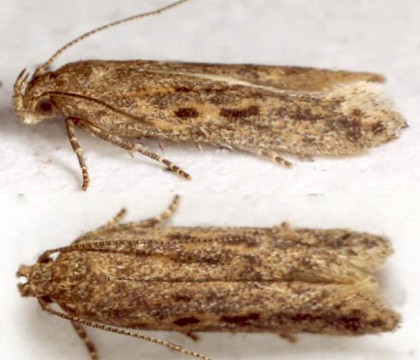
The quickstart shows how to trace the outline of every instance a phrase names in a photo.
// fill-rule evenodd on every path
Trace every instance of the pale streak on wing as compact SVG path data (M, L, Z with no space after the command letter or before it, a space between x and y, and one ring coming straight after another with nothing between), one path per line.
M301 92L328 91L339 85L349 84L361 81L372 82L384 82L384 77L380 74L365 72L344 71L306 67L281 66L265 65L243 64L217 64L195 63L166 62L144 61L140 62L134 61L131 65L143 67L148 70L165 71L169 73L180 72L185 73L212 74L218 76L226 76L233 79L242 80L253 84L272 87L283 90Z
M300 92L293 92L288 90L284 90L270 86L258 85L247 81L239 80L235 78L230 77L211 74L197 73L184 72L159 70L141 69L140 68L139 72L144 72L160 74L167 75L176 75L195 78L205 80L209 80L217 82L222 82L232 86L236 85L250 87L250 88L259 89L276 93L285 94L287 93L290 96L298 96Z

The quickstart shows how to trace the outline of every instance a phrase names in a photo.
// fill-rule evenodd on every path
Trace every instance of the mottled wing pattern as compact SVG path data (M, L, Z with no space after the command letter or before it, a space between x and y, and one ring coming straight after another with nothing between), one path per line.
M344 230L318 230L292 229L286 226L266 229L244 228L136 228L134 223L100 231L88 241L81 241L84 249L60 254L56 262L55 293L51 297L67 311L96 321L133 328L191 331L244 331L311 332L347 334L374 333L393 329L398 323L398 315L388 308L381 298L378 287L371 274L391 252L389 245L383 238L364 233L357 233ZM78 286L82 275L83 287ZM65 280L59 277L66 273Z
M262 65L248 64L212 64L198 63L145 61L139 62L137 61L132 64L136 67L140 64L145 70L154 71L163 71L169 73L185 73L207 75L213 75L250 83L256 85L276 88L280 90L299 91L313 91L328 90L340 84L362 81L377 82L382 82L385 80L383 76L379 74L364 72L356 72L322 69L307 67Z
M131 138L148 137L221 145L251 151L255 149L311 155L336 155L357 153L369 147L376 146L395 138L405 123L401 116L389 108L389 104L368 81L382 81L379 75L364 73L338 72L310 68L276 67L252 65L221 65L166 63L138 61L121 62L109 61L86 61L67 65L35 81L46 82L37 87L60 89L61 95L54 94L53 101L64 116L83 119L104 130L114 134ZM87 101L89 105L89 113L85 112Z
M285 224L276 227L266 228L246 228L242 227L232 228L198 227L194 228L182 227L157 227L151 228L137 227L135 222L100 231L94 232L88 237L93 241L99 241L99 247L104 247L102 241L112 240L108 247L114 241L126 241L131 252L132 247L153 253L163 254L176 260L183 261L184 257L201 266L204 275L215 269L214 265L207 268L206 264L218 265L226 267L232 264L232 268L226 269L228 274L234 274L234 269L240 264L233 264L237 260L250 265L242 272L250 277L257 269L258 264L283 271L283 275L277 274L277 279L288 277L285 271L291 272L295 278L299 272L307 271L309 277L318 276L329 277L334 272L337 280L340 272L344 277L346 265L351 268L349 279L354 280L356 270L360 271L363 278L366 272L373 272L379 269L385 260L392 252L389 242L380 236L343 229L321 230L314 229L292 228ZM323 256L331 267L325 267L323 272L314 272L312 266L316 266ZM189 266L192 275L197 276L199 269L193 269ZM313 256L313 260L309 262L307 257L302 257L303 253ZM165 276L173 276L169 268ZM337 264L337 269L333 271L333 264ZM292 266L292 257L296 263ZM285 254L289 257L286 261Z

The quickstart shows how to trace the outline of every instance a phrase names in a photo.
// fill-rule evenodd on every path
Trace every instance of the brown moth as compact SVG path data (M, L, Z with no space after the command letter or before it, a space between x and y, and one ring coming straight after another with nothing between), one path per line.
M395 139L406 125L404 119L395 111L373 83L385 81L381 75L361 72L337 71L298 67L233 64L214 64L180 63L136 60L132 61L110 61L92 60L70 63L54 71L48 70L55 59L69 47L95 33L116 25L143 17L157 14L187 1L181 0L160 9L118 21L91 31L70 42L58 51L30 77L24 69L16 80L14 91L14 108L17 115L26 124L35 124L45 120L64 118L70 142L77 155L82 170L84 191L89 185L88 170L74 131L75 126L95 136L131 152L138 152L161 163L185 179L190 179L190 175L172 162L151 151L135 141L142 137L212 145L249 152L267 158L287 167L293 166L290 162L282 158L282 154L289 153L304 157L321 156L355 155Z
M89 326L154 342L199 359L210 359L171 343L122 329L164 330L178 331L193 337L195 332L270 332L290 337L299 332L339 335L353 335L374 334L395 330L401 318L383 299L374 274L392 252L390 245L383 237L341 229L295 229L285 224L268 228L234 227L159 227L173 213L179 200L176 196L168 209L158 216L139 222L120 224L124 210L105 225L76 239L71 245L43 252L34 266L20 266L18 276L26 277L26 282L19 284L20 295L36 297L43 309L50 313L71 321L80 336L85 342L93 360L99 358L82 325ZM52 303L58 304L62 311L53 309Z

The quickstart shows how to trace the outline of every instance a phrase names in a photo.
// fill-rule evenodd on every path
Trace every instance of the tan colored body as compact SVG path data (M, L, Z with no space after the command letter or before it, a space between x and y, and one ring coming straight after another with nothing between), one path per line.
M143 137L212 145L247 151L269 159L287 167L293 166L281 154L290 153L305 157L320 155L354 155L397 138L406 123L377 89L369 82L381 82L385 79L379 74L327 70L301 67L236 64L211 64L177 63L138 60L130 61L108 61L94 60L71 63L51 72L50 66L64 51L94 34L131 21L158 14L185 3L190 0L179 0L160 8L110 23L85 33L63 46L30 76L24 69L15 82L13 102L16 114L27 124L35 124L47 119L64 118L69 140L81 167L83 180L82 189L87 190L89 183L88 169L74 130L75 125L95 136L131 152L138 152L162 164L185 179L191 179L190 175L175 164L134 141Z
M161 162L185 178L190 176L168 161L130 141L143 137L213 145L248 151L268 158L287 166L292 165L281 157L284 152L305 156L328 155L353 155L395 139L406 124L400 115L393 110L371 82L383 81L382 77L375 74L280 66L174 63L149 61L99 61L95 60L72 63L33 78L25 89L24 80L18 80L15 92L15 108L18 115L28 124L34 124L48 118L64 117L69 127L75 125L105 140L132 151L138 151ZM73 132L69 136L75 151L79 147Z
M92 245L98 250L68 252L61 254L51 267L52 279L46 294L70 314L106 324L141 329L190 331L279 332L287 333L300 331L349 335L380 332L392 330L396 326L397 317L380 299L377 285L370 275L390 251L382 239L366 234L357 234L342 230L328 231L291 230L286 228L257 229L253 228L154 228L131 231L115 232L92 238L92 241L134 240L137 245ZM368 250L364 244L366 239L373 248Z
M374 274L392 251L387 241L374 235L337 229L332 230L292 229L286 225L270 228L203 228L154 227L165 217L170 216L170 211L156 220L119 225L115 222L83 236L68 247L46 252L33 267L21 267L19 274L28 278L27 284L20 285L22 295L38 297L46 310L51 311L43 301L56 302L73 322L75 317L80 320L127 328L151 330L169 330L190 333L194 331L267 332L286 334L306 332L340 335L354 335L371 334L395 330L400 316L387 306L380 293ZM49 256L55 252L60 252L55 261Z

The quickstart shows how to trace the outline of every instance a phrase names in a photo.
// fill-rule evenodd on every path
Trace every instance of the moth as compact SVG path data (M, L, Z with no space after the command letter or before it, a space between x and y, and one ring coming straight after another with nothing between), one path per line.
M389 242L380 236L341 229L316 229L294 228L286 224L267 228L239 227L177 227L161 226L175 211L178 201L176 196L168 209L156 217L138 222L120 224L124 211L120 212L105 225L78 238L71 245L44 252L33 266L20 266L17 276L26 278L17 285L22 296L36 298L43 309L49 313L71 321L77 332L86 344L92 359L98 359L97 353L85 330L83 325L147 340L200 359L209 360L208 357L163 340L153 338L125 329L159 330L178 331L195 338L195 332L268 332L290 337L299 332L338 335L353 335L374 334L396 330L401 317L388 306L382 296L374 274L392 252Z
M87 166L75 133L75 127L131 152L137 152L158 162L185 179L192 177L183 169L137 142L141 138L205 144L252 153L288 167L292 166L291 162L283 158L283 154L293 154L302 157L356 155L397 138L406 123L374 84L385 81L381 75L363 72L352 72L300 67L239 64L209 64L136 60L132 61L113 61L93 60L73 62L53 71L50 67L58 56L69 47L91 35L114 26L143 17L158 14L189 0L181 0L160 9L114 22L91 31L70 42L59 50L29 78L29 73L24 69L17 78L14 88L14 108L17 115L26 124L30 125L59 118L64 119L70 143L77 156L82 172L83 190L88 189L89 179Z

